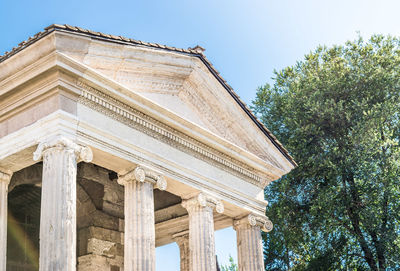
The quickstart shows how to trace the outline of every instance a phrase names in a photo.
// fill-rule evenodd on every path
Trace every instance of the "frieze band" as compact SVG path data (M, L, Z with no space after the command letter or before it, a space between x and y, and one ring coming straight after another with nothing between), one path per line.
M271 182L265 178L253 173L257 170L248 167L241 162L237 161L230 157L213 149L194 139L168 126L121 102L78 80L76 84L82 88L82 93L79 102L105 114L106 115L123 122L145 133L150 136L154 137L182 150L190 153L201 159L216 165L225 170L227 169L234 174L260 187L264 187Z

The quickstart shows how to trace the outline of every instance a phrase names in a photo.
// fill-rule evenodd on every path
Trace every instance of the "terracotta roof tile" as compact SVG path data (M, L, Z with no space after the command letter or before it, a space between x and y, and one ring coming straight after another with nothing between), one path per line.
M118 42L124 41L134 44L139 44L144 46L183 53L198 57L208 68L215 77L225 88L247 114L289 161L295 166L297 166L297 164L280 142L276 138L257 118L243 101L239 97L234 91L232 87L225 81L216 69L209 61L204 54L204 48L197 46L196 47L187 49L172 47L155 43L149 43L127 38L120 36L111 35L85 29L68 25L53 24L45 28L44 31L40 32L20 43L10 51L3 54L0 58L0 63L4 61L12 56L48 34L56 30L67 31L78 33L83 33L92 36Z
M119 36L120 39L124 41L128 42L131 40L128 38L126 38L122 36Z

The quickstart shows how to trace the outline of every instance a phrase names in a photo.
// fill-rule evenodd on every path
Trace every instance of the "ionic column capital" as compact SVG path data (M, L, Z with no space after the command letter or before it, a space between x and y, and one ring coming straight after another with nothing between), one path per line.
M184 242L188 242L189 240L189 231L182 231L184 232L180 232L175 234L174 233L172 237L175 242L179 245L183 244Z
M56 136L40 143L39 144L36 150L33 154L33 161L39 161L43 157L46 152L53 151L57 151L66 150L74 152L77 161L91 162L93 158L93 154L90 148L86 146L82 146L77 144L70 139L66 137L62 136Z
M148 182L156 186L157 189L164 190L167 188L167 182L163 176L152 171L144 168L138 165L135 169L123 175L118 177L118 183L125 186L127 183L135 181L142 182Z
M235 229L239 229L243 227L259 227L262 231L266 232L270 232L273 228L273 224L269 219L269 217L252 214L250 214L240 219L234 221L234 227Z
M10 182L12 174L11 173L7 173L2 171L0 171L0 182L4 182L8 185Z
M195 209L203 207L209 207L213 210L215 208L218 213L223 213L224 211L224 206L221 200L219 200L214 197L202 192L199 193L199 194L191 198L182 201L182 206L190 212Z

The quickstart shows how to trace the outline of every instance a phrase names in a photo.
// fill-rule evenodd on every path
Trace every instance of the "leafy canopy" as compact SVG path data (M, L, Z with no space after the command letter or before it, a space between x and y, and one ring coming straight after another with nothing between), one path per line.
M400 42L398 38L376 35L366 42L361 38L343 46L319 47L294 65L275 73L274 86L266 85L258 89L256 98L252 107L261 120L282 142L300 165L289 174L271 184L266 190L266 196L270 202L267 213L275 225L275 230L264 237L267 270L400 270L400 151L399 147L400 111Z
M221 267L221 271L238 271L238 267L236 263L235 263L233 258L230 254L229 259L229 265L226 265Z

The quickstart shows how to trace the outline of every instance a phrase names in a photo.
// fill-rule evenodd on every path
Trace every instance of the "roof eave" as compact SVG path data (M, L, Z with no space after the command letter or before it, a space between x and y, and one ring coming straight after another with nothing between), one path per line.
M71 32L75 34L78 33L88 35L95 38L113 42L133 45L150 47L158 49L172 51L185 54L199 58L218 81L222 85L256 125L267 137L286 159L296 168L297 164L280 142L276 138L257 118L223 78L203 53L193 49L184 49L153 43L149 43L127 38L121 36L109 35L72 26L56 24L53 24L45 28L45 30L36 34L25 41L21 42L18 46L13 48L10 52L6 52L3 56L0 56L0 63L11 57L37 41L38 40L57 30Z

